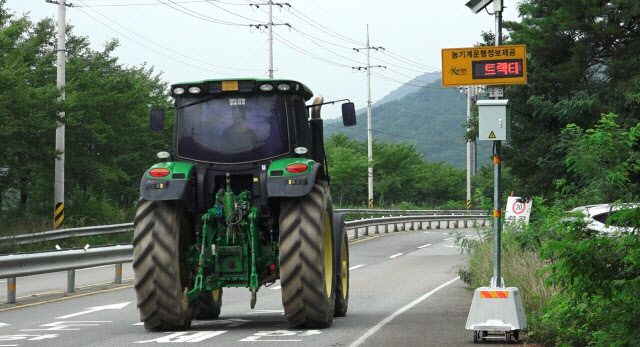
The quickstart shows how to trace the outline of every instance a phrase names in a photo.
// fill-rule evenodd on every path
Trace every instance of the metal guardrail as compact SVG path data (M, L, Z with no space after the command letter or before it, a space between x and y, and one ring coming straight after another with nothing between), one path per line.
M488 216L486 212L482 214L462 215L420 215L412 216L390 217L374 218L351 221L346 222L347 230L354 230L354 238L359 238L359 229L364 229L364 236L369 236L369 229L373 227L375 235L380 233L380 228L384 228L384 233L388 233L392 231L424 229L445 229L483 226L488 223Z
M16 254L0 256L0 279L7 278L7 303L15 303L16 297L16 278L26 276L54 272L67 271L67 293L73 293L75 289L75 270L85 268L115 264L115 273L114 282L119 285L122 280L122 264L132 262L133 245L114 245L110 246L91 248L41 252Z
M11 236L0 237L0 244L13 243L21 245L45 241L49 241L75 237L81 237L119 233L133 231L133 223L124 223L122 224L106 225L75 228L70 228L41 232Z
M115 245L110 246L81 249L16 254L0 256L0 279L7 278L7 303L15 303L16 297L16 277L63 271L67 271L67 293L73 293L75 289L75 269L115 264L115 283L119 284L122 280L122 264L132 262L133 245ZM382 227L385 233L404 230L429 229L444 229L466 227L474 225L486 225L489 216L485 212L480 214L418 215L394 217L373 218L350 221L346 222L347 230L353 230L355 239L359 237L359 230L364 229L364 235L369 235L369 229L373 227L377 235ZM114 233L132 230L132 223L95 227L56 230L65 232L52 235L59 238L66 233L76 236L97 235L101 233ZM78 229L82 229L82 233L78 233Z
M83 237L109 234L127 232L133 231L133 223L123 223L120 224L61 229L20 235L0 237L0 245L12 243L21 245L47 241L57 240L74 237ZM365 214L374 215L379 214L402 215L426 215L439 216L448 215L471 216L486 216L488 212L481 210L397 210L375 209L335 209L334 212L340 213Z
M339 212L356 214L369 214L373 215L380 214L403 215L487 215L487 211L483 210L402 210L380 209L334 209L333 212Z

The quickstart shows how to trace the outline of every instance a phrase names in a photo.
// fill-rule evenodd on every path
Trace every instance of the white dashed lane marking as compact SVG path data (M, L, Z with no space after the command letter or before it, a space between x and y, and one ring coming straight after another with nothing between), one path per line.
M363 264L359 264L361 265L352 266L354 267L349 268L349 270L352 270L366 266Z
M403 253L399 253L395 254L389 257L391 259L395 258L399 256L403 255Z
M417 247L419 249L425 248L429 246L431 246L431 244L428 244L424 245Z

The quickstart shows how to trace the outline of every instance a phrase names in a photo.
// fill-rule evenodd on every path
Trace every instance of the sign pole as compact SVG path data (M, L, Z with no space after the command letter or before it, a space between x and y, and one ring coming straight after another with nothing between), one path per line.
M490 287L504 287L501 275L501 209L500 198L501 164L501 141L498 140L494 142L494 213L494 272ZM494 5L498 5L495 8L495 22L496 26L495 43L496 46L500 46L502 42L501 38L502 24L502 0L495 0ZM499 96L494 99L498 100Z
M488 335L504 334L507 344L513 337L518 340L521 329L526 329L527 325L526 317L522 303L520 293L517 287L506 287L501 276L501 189L500 185L501 177L501 141L510 139L510 122L508 108L508 100L499 100L503 93L503 86L500 80L493 80L491 85L496 86L490 94L496 100L484 100L478 102L479 112L479 133L489 130L484 138L481 134L479 139L491 140L493 144L494 174L494 208L493 212L494 222L494 272L489 287L480 287L475 290L473 299L466 325L466 329L473 330L473 338L474 342L496 337ZM495 71L506 70L502 77L518 78L522 76L522 82L526 84L526 56L521 61L505 60L498 62L489 61L477 63L472 62L472 78L480 79L495 75ZM498 51L502 57L506 46L501 46L503 0L471 0L466 4L476 13L492 2L494 6L496 30L494 56ZM490 128L483 131L483 122L485 127ZM511 78L511 83L516 82Z

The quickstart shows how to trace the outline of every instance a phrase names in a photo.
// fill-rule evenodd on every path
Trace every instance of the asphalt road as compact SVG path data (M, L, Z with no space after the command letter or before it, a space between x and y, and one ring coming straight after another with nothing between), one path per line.
M350 245L350 293L349 310L346 317L335 319L331 328L319 330L288 330L284 322L279 283L259 289L257 306L252 311L249 306L250 292L246 289L224 289L221 317L213 321L193 321L190 330L177 332L146 332L139 321L139 315L135 305L135 295L130 280L121 286L102 284L80 290L76 296L65 297L57 292L33 297L35 289L26 289L28 283L31 288L55 288L53 277L34 276L18 280L18 291L28 296L17 299L21 305L0 304L0 347L11 346L134 346L163 343L177 343L192 346L229 346L257 344L264 346L292 345L297 346L452 346L473 345L472 333L464 328L473 293L457 278L457 268L464 263L465 257L455 245L449 230L434 230L392 233L353 241ZM95 276L96 283L104 282L113 277L113 266L84 272ZM461 233L473 238L475 233L470 229L456 229ZM64 272L62 276L60 290L66 288ZM129 267L125 266L124 279L128 278ZM92 280L76 278L77 284Z

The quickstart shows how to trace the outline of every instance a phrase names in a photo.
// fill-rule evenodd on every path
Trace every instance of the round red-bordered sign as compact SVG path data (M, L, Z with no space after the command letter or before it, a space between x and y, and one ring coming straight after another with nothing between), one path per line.
M520 202L516 200L512 206L512 212L517 215L520 214L522 214L526 209L526 202ZM518 207L517 209L515 208Z

